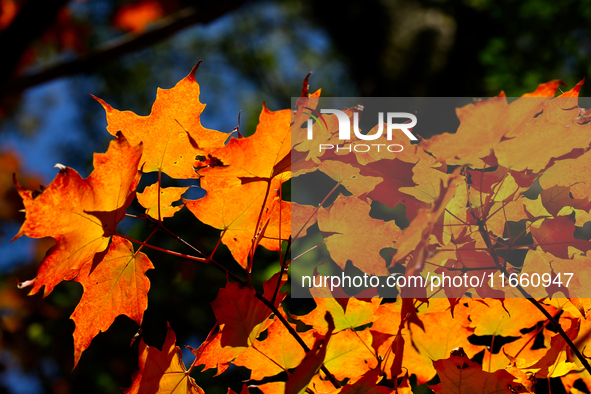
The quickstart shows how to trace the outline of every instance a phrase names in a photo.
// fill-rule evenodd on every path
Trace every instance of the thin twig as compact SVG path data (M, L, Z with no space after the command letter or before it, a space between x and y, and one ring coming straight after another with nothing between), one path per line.
M239 282L243 285L245 284L243 280L223 266L223 265L213 259L213 253L209 258L202 252L194 246L177 235L164 226L162 222L157 222L158 228L162 230L182 244L192 249L203 256L203 262L210 263L224 273L226 276L231 277L235 280Z
M286 271L286 267L282 266L281 270L276 287L271 300L270 303L274 305L280 288L281 286L283 276Z
M147 245L147 243L151 238L158 230L159 229L155 228L146 239L144 242L144 244L140 245L140 247L135 251L134 256L138 254L145 245Z
M207 259L207 255L206 255L194 246L177 235L171 231L167 228L160 222L157 227L175 239L179 242L195 251L203 256ZM211 256L209 259L211 260Z
M259 232L259 226L261 223L262 216L267 204L267 200L269 196L271 185L271 179L267 179L267 185L262 205L260 209L253 236L251 249L248 257L249 257L247 273L249 282L250 282L251 274L254 262L254 257L255 249L258 244L256 241L258 237L264 236L264 231ZM279 210L281 212L281 201L280 199Z
M165 249L152 245L146 243L127 236L119 233L117 235L132 242L132 243L136 243L149 248L160 251L164 253L176 256L185 258L196 261L203 262L209 262L208 259L184 254L172 251Z

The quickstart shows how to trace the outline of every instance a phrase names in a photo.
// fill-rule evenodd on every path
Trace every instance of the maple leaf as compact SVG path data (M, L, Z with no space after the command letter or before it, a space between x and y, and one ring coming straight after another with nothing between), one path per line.
M560 211L565 207L582 210L587 212L591 209L591 205L588 199L586 198L577 199L571 198L570 188L562 186L554 186L544 190L540 193L542 203L549 213L553 216L558 216Z
M361 169L341 160L323 160L317 168L320 172L321 171L337 182L341 184L350 192L355 196L358 197L365 195L375 189L375 187L383 181L381 177L365 176L361 176Z
M348 197L340 195L331 206L329 211L321 207L318 213L318 225L320 230L331 235L325 238L325 242L332 258L344 271L347 261L350 261L357 267L367 274L385 276L389 275L384 259L379 254L380 250L389 247L396 247L396 239L401 231L394 221L387 222L369 217L371 205L354 196Z
M238 285L225 290L220 288L220 293L212 305L215 308L219 308L218 314L222 317L220 331L206 339L198 349L188 348L198 357L194 365L204 365L206 369L213 368L217 369L216 376L224 372L235 358L241 355L253 342L273 321L269 319L263 324L255 323L263 316L263 321L271 312L263 312L264 306L260 300L250 298L252 294L252 288L246 287L242 288ZM279 288L287 281L286 277L281 277L279 272L264 283L264 297L269 300L273 298L278 285L280 279ZM278 291L275 300L276 308L284 299L286 294ZM238 294L240 298L236 300L236 304L232 306L231 294ZM254 318L247 321L241 318L245 312ZM239 327L235 327L230 324L226 330L225 322L237 323ZM228 345L228 341L234 344L238 343L243 345L245 340L247 344L243 346ZM244 338L244 332L251 330ZM238 308L248 308L237 312ZM234 311L239 316L231 316ZM248 328L253 324L253 328ZM224 342L222 346L222 337Z
M123 391L127 394L163 394L167 393L206 394L195 382L190 376L182 360L182 353L180 348L176 344L176 336L169 324L168 326L165 341L161 351L156 348L147 346L142 339L140 340L139 355L139 370L134 373L131 386Z
M237 262L244 268L248 270L249 259L255 246L258 244L270 250L279 250L280 244L279 240L288 240L291 229L290 213L291 209L291 203L280 200L281 180L275 179L268 185L264 182L255 182L239 185L225 183L221 177L214 190L209 192L206 196L198 200L182 200L188 209L202 222L211 226L222 230L221 240L229 248ZM208 188L213 184L209 183Z
M471 192L467 194L470 207L460 211L460 216L465 217L467 222L475 222L473 218L477 218L485 223L486 230L501 237L507 229L507 221L517 222L528 217L524 207L527 199L520 193L529 188L534 181L534 177L523 180L513 171L499 166L494 172L476 171L469 171L471 181L469 185Z
M220 290L217 297L211 304L218 322L225 327L222 328L221 345L223 347L227 346L240 347L250 346L258 336L266 327L266 325L261 325L272 312L261 300L255 297L256 291L252 286L244 286L239 283L233 282L228 282L226 286ZM277 273L270 279L264 282L264 292L263 296L269 300L273 297L281 273ZM278 306L285 297L286 293L278 293L278 297L275 298L275 306ZM267 325L271 323L270 320ZM283 278L281 278L283 284Z
M255 340L250 348L249 347L235 359L234 364L238 366L243 366L251 370L250 380L262 380L263 378L273 376L281 372L297 367L304 358L306 353L300 345L286 328L281 321L277 320L267 328L267 337L263 340Z
M160 188L159 184L152 184L154 185L147 186L142 193L137 193L138 202L146 209L146 214L151 217L157 220L160 218L171 217L177 212L183 208L183 204L175 206L171 205L180 199L182 194L186 192L191 187L176 187ZM158 192L160 192L160 198L158 198Z
M211 153L209 159L201 164L210 164L204 168L199 170L199 174L203 177L202 184L203 189L210 190L207 182L213 178L225 178L238 183L242 183L255 180L260 181L269 180L283 173L283 165L278 169L274 169L291 151L291 130L290 126L291 110L270 111L263 103L263 108L259 117L259 122L254 134L246 138L231 138L226 146Z
M544 219L539 227L532 226L530 230L535 241L543 250L552 254L557 257L565 259L570 257L568 249L572 247L584 252L591 250L591 242L583 240L578 240L574 238L575 224L574 214L566 216L560 216L556 218L550 218Z
M257 128L254 134L247 138L232 138L226 146L209 154L207 160L195 162L201 177L201 186L209 193L204 197L194 201L183 200L191 212L201 221L222 231L221 241L228 247L239 264L250 272L255 247L260 245L270 250L276 251L281 249L281 240L286 240L290 238L291 224L290 219L291 203L282 201L281 196L282 183L291 177L291 133L291 110L269 111L264 104Z
M578 301L577 299L589 298L591 294L591 284L589 276L591 266L590 251L585 254L576 254L571 258L564 259L559 258L552 254L544 252L541 248L537 248L527 253L522 272L531 274L536 273L544 280L546 285L553 283L555 287L547 286L542 289L538 289L530 285L529 289L531 293L541 297L552 296L554 292L559 291L568 297L575 304L583 316L586 312L584 305L589 301L583 300ZM555 284L560 281L560 285ZM567 274L573 274L571 277Z
M379 374L379 370L372 370L368 372L361 378L354 383L345 385L340 392L342 394L390 394L393 392L390 388L383 386L378 386L376 385L379 380L381 380Z
M548 351L545 355L532 365L523 368L526 370L533 370L540 378L557 377L564 375L569 372L580 368L573 361L568 350L568 346L565 340L561 336L557 335L552 338ZM576 338L579 331L579 319L561 319L567 321L570 326L565 331L568 337L572 340Z
M195 365L203 365L205 369L216 369L215 377L227 370L233 360L246 350L246 347L236 347L230 346L222 347L221 343L222 331L218 331L213 337L209 338L197 349L187 346L190 350L197 358Z
M591 124L587 123L583 124L578 123L579 112L576 98L583 82L580 82L576 87L553 100L545 102L542 108L543 112L523 125L521 132L513 138L501 142L493 149L499 165L518 171L530 170L536 172L545 169L552 159L560 157L569 153L575 149L588 146L591 141ZM568 131L569 138L563 138ZM543 149L531 149L535 146Z
M206 154L211 150L223 147L228 135L224 133L206 128L201 125L200 116L205 106L199 100L200 89L195 79L195 73L199 65L199 62L185 78L180 81L171 89L158 89L155 101L149 116L139 116L129 111L120 111L115 109L101 99L94 97L105 109L108 123L107 130L114 135L120 131L133 145L143 142L144 150L139 166L143 172L163 172L173 178L180 179L199 178L193 167L197 156Z
M377 318L374 313L378 308L381 300L377 298L372 298L370 302L363 301L356 298L350 298L346 299L346 307L342 306L335 298L331 298L331 294L328 288L312 288L310 291L317 306L307 315L294 317L306 324L313 326L318 333L324 335L327 333L329 326L325 319L326 313L330 313L333 319L335 333L349 328L353 329L370 323Z
M587 391L591 386L591 376L588 371L579 369L578 371L571 371L563 376L561 378L567 392L577 393L577 391L572 390L573 387L577 381L577 388L582 382L583 387L587 387ZM579 319L579 330L577 338L573 340L579 344L588 343L591 332L591 325L589 319ZM587 351L583 352L586 356Z
M540 112L540 108L546 100L544 99L521 98L509 104L504 94L487 100L481 100L458 109L456 113L461 123L456 133L452 134L448 133L438 134L420 144L427 151L432 153L440 160L445 160L447 164L458 165L467 164L475 168L481 168L485 165L481 158L488 157L492 149L499 144L505 135L513 135L520 126L523 120L533 116ZM545 97L553 97L558 85L557 81L552 81L537 89Z
M567 158L563 160L557 161L551 166L543 171L540 177L540 184L543 189L548 189L554 186L560 186L569 187L573 195L574 199L588 199L591 195L591 180L589 177L591 173L591 151L588 151L578 157L574 158Z
M198 170L201 177L201 187L208 191L206 196L197 200L183 200L189 210L200 220L208 225L223 230L221 240L231 251L234 257L243 267L247 268L249 257L252 258L253 249L258 244L270 250L280 250L280 240L288 240L291 231L290 217L291 203L280 200L282 183L290 178L290 174L284 162L291 150L290 127L290 110L272 111L263 106L256 132L248 138L238 139L232 138L227 146L212 153L207 162L195 165L208 165Z
M547 352L550 345L550 340L551 336L549 330L542 329L542 334L544 341L544 347L533 349L536 337L541 333L536 329L523 335L519 338L507 344L503 345L501 350L497 353L491 353L490 349L485 349L482 365L483 370L493 372L506 369L511 366L521 369L526 366L531 365L544 356Z
M377 353L384 359L384 369L389 378L395 378L390 375L395 358L392 354L392 344L399 332L404 338L404 347L402 359L402 368L413 372L417 377L419 384L425 383L432 379L436 373L431 360L445 359L452 350L458 347L463 347L472 357L482 349L470 343L468 339L475 331L467 325L468 320L462 316L461 306L452 316L447 299L431 299L428 311L419 311L418 316L423 326L422 328L413 324L400 330L401 317L399 304L384 304L376 312L377 318L370 330L374 335L378 333L391 335L390 338L378 345Z
M417 208L426 206L426 205L404 191L412 191L417 186L413 180L413 169L416 164L405 162L396 158L384 158L361 165L358 161L356 154L352 153L339 157L338 160L358 168L365 184L368 186L375 182L376 177L382 181L377 183L374 188L365 195L373 201L378 201L389 207L394 207L400 203L404 203L407 207L407 217L411 220L415 217ZM396 167L396 171L391 170Z
M521 392L527 392L521 385L514 383L515 377L505 370L501 370L494 373L482 371L482 366L470 360L461 348L452 352L450 357L446 359L433 362L442 383L430 387L437 393L446 394L476 393L489 394L497 394L504 393L509 394Z
M367 330L359 331L355 331L351 329L346 329L332 335L331 340L329 341L324 364L327 368L335 377L339 381L349 377L350 381L355 381L368 371L377 367L378 361L376 356L372 351L372 338L371 333Z
M470 324L468 326L474 329L474 334L480 336L484 336L488 335L492 336L519 337L523 328L529 328L533 326L537 323L546 319L532 303L526 299L520 298L507 298L501 301L501 300L488 299L483 302L470 302L468 307L464 312L469 314ZM551 314L555 314L557 310L553 306L544 305L544 308Z
M130 242L115 235L102 262L96 269L92 270L92 262L87 263L81 268L76 280L84 287L84 293L71 318L76 324L74 335L75 357L74 366L76 366L83 351L88 348L92 340L98 333L106 331L118 315L126 315L141 326L144 312L147 307L147 296L150 286L149 280L144 273L148 270L154 268L147 256L141 252L135 253Z
M433 203L439 196L441 182L447 183L450 175L446 173L447 167L446 163L438 162L433 156L428 154L420 145L412 144L407 138L396 142L401 148L401 152L396 152L393 158L391 153L382 151L356 152L355 155L359 164L365 167L362 173L367 176L372 173L382 178L382 184L368 196L373 199L378 200L388 206L394 206L398 203L391 198L398 196L409 208L407 215L411 221L415 215L410 208L412 203L418 207L422 207L424 203ZM384 135L373 142L377 144L389 145L390 141ZM376 125L368 134L373 134L380 125ZM388 166L396 167L396 171L391 171Z
M221 346L243 347L251 345L262 330L253 330L267 318L270 313L267 306L255 297L256 290L250 286L244 287L238 283L233 283L229 282L224 288L220 289L217 297L211 304L217 319L219 323L224 325L221 338Z
M328 324L328 332L324 335L317 334L313 347L311 349L306 355L304 359L289 378L285 385L285 394L298 394L307 387L309 383L321 367L324 362L327 352L327 348L330 342L334 328L334 324L330 315L327 313L325 318Z
M419 251L418 255L420 256L420 250L425 247L429 244L431 235L436 229L437 223L442 219L447 205L452 199L455 193L457 186L458 171L456 169L455 177L450 179L448 185L440 184L441 191L438 200L434 201L430 208L419 210L418 214L411 222L408 228L406 228L398 239L396 253L393 257L393 262L401 261L406 256L417 248ZM420 272L423 266L423 261L420 257L415 263L415 269L411 272L406 273L410 275L415 271Z
M557 158L570 152L576 148L587 146L591 140L590 125L576 123L579 113L576 101L582 82L578 84L570 91L553 100L540 98L558 88L558 81L551 81L544 87L539 87L536 93L517 100L509 104L504 95L463 107L457 110L460 126L455 134L446 133L432 137L421 144L423 148L449 164L468 164L475 168L482 168L486 166L483 160L493 151L499 165L519 171L530 170L537 172L544 169L553 158ZM570 132L571 138L562 139L566 129ZM542 147L533 153L533 146ZM558 139L564 143L555 144Z
M142 152L142 145L132 146L122 135L111 142L106 154L94 154L94 171L85 180L73 169L61 166L59 173L48 187L39 192L26 191L16 182L16 186L25 206L26 218L20 230L13 240L25 235L33 238L52 237L57 241L42 262L36 278L23 284L22 286L33 285L30 294L35 294L45 285L44 296L48 295L58 283L65 279L73 279L81 267L95 258L103 258L99 254L107 248L111 236L116 233L117 224L124 218L125 211L133 199L139 178L137 168Z

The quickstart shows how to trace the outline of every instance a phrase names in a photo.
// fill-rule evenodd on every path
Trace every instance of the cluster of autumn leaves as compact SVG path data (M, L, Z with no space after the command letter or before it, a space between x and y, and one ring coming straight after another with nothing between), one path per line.
M305 316L292 316L282 308L289 259L280 253L282 270L265 282L263 294L227 270L228 281L211 305L218 323L198 349L188 348L197 358L188 368L183 363L173 330L169 327L162 351L148 346L140 339L139 368L127 393L203 392L189 375L198 366L223 372L232 364L251 370L250 380L241 391L271 393L411 393L411 375L418 385L427 384L436 392L532 392L537 379L560 377L569 391L579 378L591 389L591 377L574 358L565 336L582 349L591 333L586 295L590 242L574 238L575 228L590 220L591 127L587 113L576 104L580 85L552 100L559 82L544 83L533 93L510 103L503 95L457 109L461 125L455 134L441 134L414 145L400 139L403 152L318 152L303 135L308 117L302 108L315 108L320 91L309 95L306 82L296 109L271 111L263 107L255 134L228 140L228 134L204 128L199 120L203 109L193 71L170 90L159 90L149 117L115 109L97 97L107 113L108 131L115 136L105 154L94 154L94 171L85 180L74 170L63 166L48 188L33 192L16 185L25 205L26 219L17 236L52 237L57 241L44 259L35 278L19 285L47 295L63 280L79 281L85 290L71 318L75 321L74 342L75 364L97 334L107 330L118 315L125 315L141 325L150 284L145 271L154 268L148 256L149 240L134 240L116 230L135 197L156 226L185 207L200 221L221 231L220 239L250 278L258 245L276 252L315 224L325 236L323 246L342 270L349 261L368 275L388 276L394 267L403 267L406 275L445 274L450 276L510 273L547 273L553 278L563 271L576 273L568 287L522 286L562 325L562 336L533 303L518 296L517 288L488 282L479 288L446 286L431 294L425 288L391 302L377 298L332 298L316 293L316 308ZM285 201L281 193L283 181L314 171L321 171L348 190L329 207L313 207ZM406 229L368 216L373 200L390 207L404 203L409 224ZM194 201L181 198L187 188L162 187L161 173L175 179L198 179L207 196ZM317 141L339 144L336 117L323 114L324 127L314 126ZM157 172L160 180L139 193L135 190L143 173ZM516 267L510 255L514 250L527 250L525 261ZM177 256L224 267L211 256ZM542 190L534 200L522 194L539 182ZM526 223L520 234L511 233L510 223ZM383 248L396 249L387 262L379 254ZM494 339L503 337L501 351L494 347ZM480 345L478 338L492 338L490 345ZM346 109L350 116L359 109Z

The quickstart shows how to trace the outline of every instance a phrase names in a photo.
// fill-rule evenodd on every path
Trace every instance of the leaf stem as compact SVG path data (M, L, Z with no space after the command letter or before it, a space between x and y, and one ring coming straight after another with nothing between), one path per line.
M203 261L207 263L211 263L228 277L231 277L235 280L244 285L244 281L237 276L222 265L213 259L213 253L215 253L215 248L211 256L207 257L204 253L188 242L178 236L168 229L160 222L158 225L160 229L167 233L169 235L174 238L179 242L192 249L200 254L204 256ZM216 249L219 244L219 239L217 244ZM223 232L222 235L223 238Z
M227 230L225 227L221 234L210 256L210 259L213 259L213 257L217 250L220 244L220 243L224 236Z
M305 227L312 218L318 211L320 208L337 189L341 184L346 177L346 176L338 182L333 188L325 197L315 209L313 214L309 217L299 230L295 236L292 238L297 239L302 231L303 231Z
M262 218L263 212L265 209L271 186L271 179L267 179L267 186L260 211L258 217L253 237L252 243L251 250L249 254L249 258L247 270L249 281L250 283L250 279L253 266L254 254L254 250L258 244L256 241L257 237L261 237L265 234L263 230L259 235L259 226ZM279 205L279 210L281 213L281 199Z
M162 223L161 208L161 184L162 166L162 162L159 167L158 173L157 192L158 215L158 224Z
M270 302L273 306L274 305L282 282L283 276L286 271L286 267L282 266L280 274L280 275L278 278L277 285L276 285L274 293Z
M492 267L444 267L449 271L457 271L466 272L471 271L490 270L494 270L498 269L497 265Z
M144 244L140 245L140 246L136 251L134 254L134 255L138 254L145 245L158 230L159 229L155 228L146 239L144 242Z
M158 227L160 229L169 235L174 238L179 242L190 248L196 252L207 258L207 256L202 252L188 242L178 236L163 225L162 222L159 222Z
M202 258L190 255L183 254L165 249L152 245L146 243L132 238L122 234L117 234L117 235L134 243L140 244L140 245L172 255L185 258L196 261L205 262L209 262L208 258Z
M198 364L195 363L197 363L206 347L206 345L199 353L199 354L194 355L196 356L187 372L188 373L190 374L193 368ZM208 335L204 341L204 344L212 336L215 330L219 325L219 322L216 321L214 325L210 331Z

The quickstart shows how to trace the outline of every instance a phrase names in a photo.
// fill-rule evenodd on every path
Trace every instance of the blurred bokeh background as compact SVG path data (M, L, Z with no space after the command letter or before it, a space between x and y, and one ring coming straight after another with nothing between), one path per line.
M16 288L16 281L34 278L38 264L53 241L22 239L9 243L25 217L12 183L12 173L30 190L50 183L57 171L53 166L58 162L76 169L85 177L91 172L92 152L105 152L109 141L103 109L87 93L92 93L118 108L148 115L158 87L169 88L186 75L198 60L204 60L196 75L206 109L201 118L204 126L230 133L237 125L245 136L254 132L263 101L273 110L289 108L291 96L299 96L304 77L312 70L311 90L322 88L323 96L395 96L486 97L504 91L510 97L534 90L539 83L561 78L569 88L591 73L591 0L342 0L338 2L306 0L269 1L113 0L0 0L0 393L110 393L129 385L137 362L137 345L128 345L138 327L127 318L119 317L109 331L96 337L73 373L73 323L69 318L83 290L77 283L62 283L44 300ZM151 253L156 269L148 272L152 285L142 334L148 343L158 347L163 341L168 320L177 334L178 343L198 347L213 325L214 317L209 305L226 278L210 267ZM189 212L179 213L168 224L182 237L205 250L212 250L220 233L194 223ZM238 392L247 374L239 368L232 368L221 378L213 378L213 371L192 374L208 394L226 393L228 385ZM277 255L262 252L257 284L277 270ZM126 220L122 225L128 233L142 240L151 229ZM158 245L183 252L183 246L164 236L155 239ZM289 308L304 311L309 305L294 302ZM219 260L232 261L227 250L221 250ZM185 363L190 364L193 356L185 350ZM583 86L582 96L588 95L589 87Z

